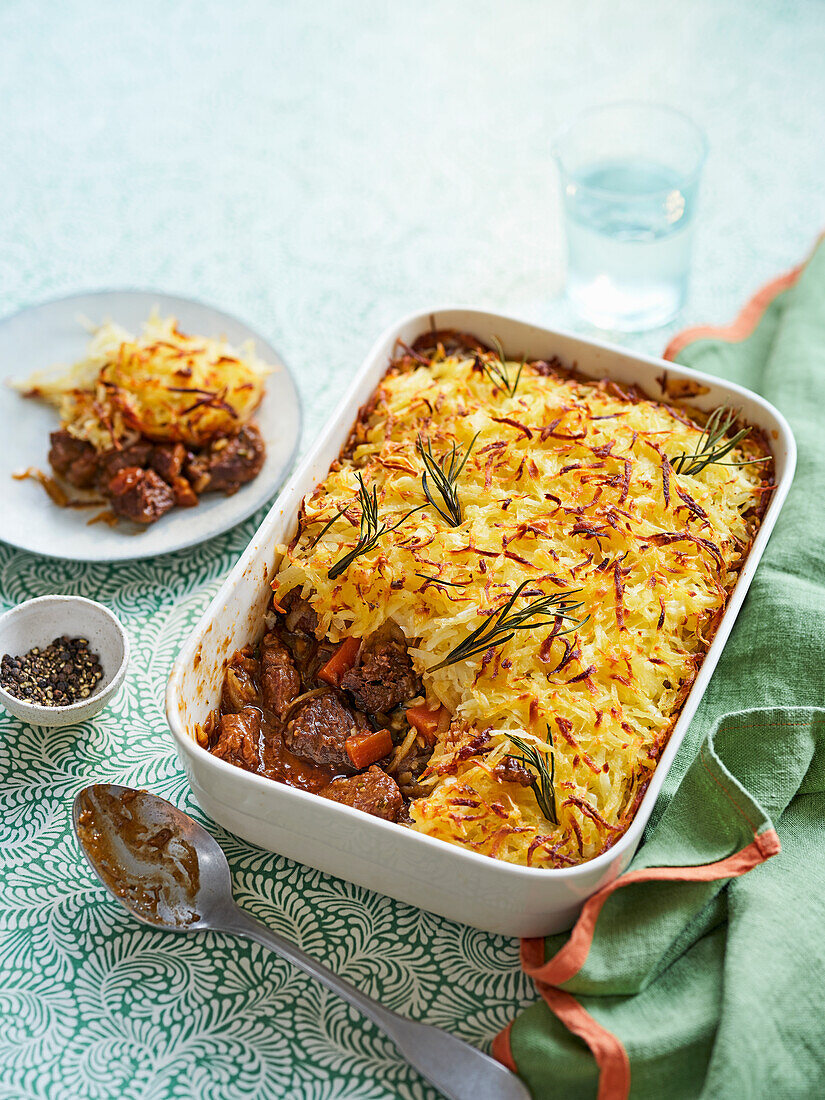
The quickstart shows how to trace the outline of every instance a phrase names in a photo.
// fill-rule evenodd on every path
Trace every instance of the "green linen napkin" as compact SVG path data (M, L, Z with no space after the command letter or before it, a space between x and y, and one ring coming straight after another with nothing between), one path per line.
M572 933L522 943L522 966L533 976L544 999L522 1013L495 1042L496 1054L520 1072L537 1100L556 1097L809 1097L825 1095L825 513L825 428L825 243L821 242L806 264L764 288L727 330L695 329L676 339L666 353L681 363L752 387L776 404L790 421L800 452L795 482L716 673L660 795L640 848L627 873L589 903Z

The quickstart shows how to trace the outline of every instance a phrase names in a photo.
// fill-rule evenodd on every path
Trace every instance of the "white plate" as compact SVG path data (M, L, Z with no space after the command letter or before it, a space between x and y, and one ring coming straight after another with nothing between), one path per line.
M255 332L238 320L205 304L152 291L115 290L75 295L28 308L0 322L0 424L4 436L0 454L0 538L13 546L43 555L83 561L108 561L144 558L185 548L217 535L245 519L274 496L292 463L301 433L301 407L295 383L277 352ZM82 316L96 323L109 319L136 333L155 306L163 316L174 315L185 332L212 337L225 336L233 346L252 338L260 358L277 368L267 379L265 396L255 415L267 448L266 462L257 478L232 496L206 494L195 509L175 509L146 529L134 533L133 525L86 524L97 509L61 508L53 504L42 487L33 480L13 481L12 473L32 466L48 472L49 433L59 426L56 409L38 401L23 398L6 384L9 379L25 379L32 371L58 363L71 364L84 356L90 336L78 320Z
M252 843L446 917L508 936L536 937L571 927L586 898L622 872L631 860L665 778L718 661L792 481L796 458L795 442L785 418L762 397L740 386L669 362L563 332L546 329L505 316L466 308L427 311L407 317L385 332L372 349L330 421L284 489L176 659L167 688L167 715L174 741L198 804L215 820ZM290 540L302 497L323 479L347 438L358 412L384 374L397 336L409 344L430 328L432 315L438 328L452 328L487 338L495 334L513 357L548 358L555 355L587 376L638 384L655 398L663 371L673 380L692 380L708 388L691 402L706 411L725 403L742 408L743 419L765 430L774 454L776 486L729 603L633 822L612 848L582 865L556 869L530 868L493 859L243 770L212 755L195 741L194 729L219 702L225 661L236 650L260 637L271 592L269 581L278 566L277 544Z

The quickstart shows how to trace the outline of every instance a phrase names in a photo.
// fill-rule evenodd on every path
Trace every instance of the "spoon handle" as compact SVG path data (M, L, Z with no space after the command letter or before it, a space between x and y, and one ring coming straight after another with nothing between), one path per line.
M521 1081L498 1062L478 1049L433 1026L409 1020L388 1009L339 977L323 964L307 955L298 947L239 908L235 907L221 924L221 930L252 939L292 963L348 1002L376 1024L395 1044L408 1062L450 1100L530 1100L530 1093Z

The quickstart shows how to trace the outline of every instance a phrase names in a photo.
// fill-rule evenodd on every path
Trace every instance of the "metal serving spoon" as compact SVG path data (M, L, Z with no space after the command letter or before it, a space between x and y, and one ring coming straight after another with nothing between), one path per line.
M229 866L220 845L205 829L170 803L147 792L110 784L98 784L84 788L73 801L73 826L84 855L100 880L126 909L145 924L175 932L218 931L247 937L280 955L336 993L374 1022L397 1046L403 1057L450 1100L531 1100L526 1086L493 1058L436 1027L405 1019L355 988L286 939L249 915L234 902Z

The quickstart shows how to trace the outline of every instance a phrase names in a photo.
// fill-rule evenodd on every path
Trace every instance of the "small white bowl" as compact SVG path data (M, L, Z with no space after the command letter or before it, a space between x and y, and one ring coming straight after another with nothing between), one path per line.
M47 595L21 603L0 616L0 657L7 653L14 657L22 656L34 647L44 648L56 638L65 635L87 639L92 652L98 655L103 672L103 676L90 696L69 705L49 707L19 699L0 687L0 703L17 718L26 723L46 727L57 727L86 721L101 711L119 689L125 676L129 659L129 640L123 626L113 613L97 602L79 596Z

